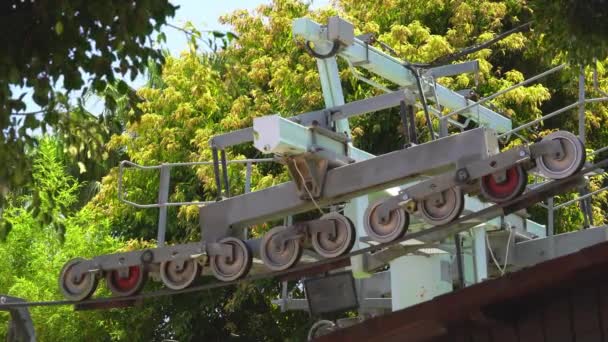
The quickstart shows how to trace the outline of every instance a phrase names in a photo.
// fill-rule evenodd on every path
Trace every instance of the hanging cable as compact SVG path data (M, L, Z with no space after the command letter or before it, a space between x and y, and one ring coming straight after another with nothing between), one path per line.
M468 47L454 53L441 56L435 59L429 63L421 65L415 65L418 66L433 67L450 63L463 57L488 47L498 42L515 33L527 31L530 29L532 22L527 22L503 33L498 35L495 37L482 43Z
M422 85L418 71L419 70L415 68L410 64L406 62L402 65L407 69L410 70L415 77L421 103L424 111L425 117L429 131L431 136L431 140L435 140L434 129L433 131L432 123L428 109L428 104L427 106L426 98L423 91ZM414 124L413 122L410 124Z
M436 67L448 64L456 60L473 53L488 47L498 42L515 33L521 32L525 32L529 30L532 22L527 22L510 30L504 32L491 39L479 44L473 45L462 49L454 53L444 55L439 57L428 63L410 63L411 66L422 68L429 68ZM376 42L383 48L395 57L399 57L396 51L389 45L379 40L378 41L375 37L370 40L370 44Z
M307 40L304 44L304 47L307 52L314 57L320 59L325 59L330 58L336 55L337 54L340 47L340 42L336 40L332 42L332 46L331 50L327 53L325 54L321 54L315 51L313 47L311 46L311 42Z
M506 250L505 255L504 262L503 266L500 265L497 260L493 252L487 232L485 235L486 242L486 246L490 254L491 258L501 275L502 277L505 273L508 265L508 260L509 250L511 239L513 234L513 230L514 229L510 228L508 237L506 245Z
M292 160L293 162L294 167L301 179L303 188L305 189L309 196L312 202L321 214L322 215L326 214L325 213L318 204L315 200L314 197L306 184L306 182L305 178L299 169L295 160Z

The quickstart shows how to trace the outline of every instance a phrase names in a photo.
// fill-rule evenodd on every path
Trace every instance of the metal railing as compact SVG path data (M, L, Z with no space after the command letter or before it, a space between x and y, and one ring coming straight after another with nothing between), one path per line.
M455 110L450 113L443 116L441 120L445 120L448 118L458 114L462 113L467 110L485 103L513 90L533 82L539 79L547 76L558 71L563 69L567 65L562 64L558 66L516 84L507 88L497 92L487 97L480 99L480 100Z
M553 207L553 210L557 210L566 206L568 206L572 204L593 196L606 190L608 190L608 186L601 188L590 193L580 196L576 198L560 204Z
M123 178L125 166L129 166L141 170L161 170L160 183L162 188L164 183L168 185L170 180L170 169L174 167L185 166L212 166L213 162L209 161L199 162L164 163L159 165L145 166L125 160L121 162L119 166L118 189L118 198L120 201L140 209L190 205L204 205L216 201L170 202L147 204L142 204L128 200L124 197L125 191L123 188ZM251 187L251 179L252 165L258 163L271 162L276 161L272 158L263 158L259 159L253 159L231 160L226 163L231 164L246 164L246 171L245 192L249 192Z
M600 90L598 86L597 71L594 72L594 89L600 93L603 97L592 98L586 99L584 70L582 67L579 74L579 89L578 93L579 97L577 101L569 105L545 115L537 119L519 126L507 132L502 133L498 137L508 141L513 134L528 142L526 138L516 133L534 126L544 121L557 116L574 108L578 108L578 136L584 143L585 139L585 108L586 104L603 102L608 101L608 94ZM591 200L593 196L604 191L608 190L608 186L599 189L588 194L586 185L581 191L577 198L555 205L555 197L548 198L547 205L540 205L547 209L547 235L550 236L554 234L555 219L555 211L576 203L581 203L581 209L583 210L585 227L593 226L593 221L591 209ZM484 99L495 98L500 95L524 85L562 69L565 65L561 65L547 71L490 96ZM589 156L594 156L608 150L608 145L588 153ZM455 110L453 113L459 112Z
M588 104L608 101L608 94L599 88L599 84L597 72L597 68L594 69L593 80L594 90L599 93L602 97L591 98L587 99L585 91L585 79L584 70L582 67L579 76L579 89L578 93L579 97L577 101L563 108L556 110L537 119L514 128L512 130L499 134L498 137L504 142L508 141L513 136L517 136L525 142L530 143L527 139L518 133L551 118L555 117L572 109L578 108L578 133L580 139L585 142L585 105ZM441 113L441 109L432 108L432 112L436 117L440 119L440 127L443 126L443 135L447 135L447 126L444 122L448 119L451 124L453 121L451 117L483 104L518 88L526 85L564 69L566 65L562 64L486 97L451 112L445 115L436 115ZM547 235L553 235L554 231L554 223L555 211L575 203L583 201L582 206L584 210L585 226L593 225L591 209L591 200L593 196L604 191L608 190L608 186L589 193L582 193L575 199L554 206L555 197L548 198L547 205L540 205L548 210L547 216ZM587 156L594 156L603 152L608 151L608 145L590 152Z
M118 185L118 198L120 201L140 209L151 208L159 208L159 213L157 243L159 247L164 246L166 229L167 215L167 207L175 206L198 205L205 205L216 201L169 202L169 193L171 172L171 168L175 167L192 166L213 166L215 162L209 161L195 162L164 163L159 165L145 166L134 163L130 161L122 161L119 166ZM126 192L123 186L123 177L126 166L141 170L160 170L158 194L158 202L151 204L142 204L126 199ZM245 192L250 192L251 188L251 177L253 164L270 162L274 162L275 158L263 158L259 159L251 159L233 160L227 161L227 164L246 164Z

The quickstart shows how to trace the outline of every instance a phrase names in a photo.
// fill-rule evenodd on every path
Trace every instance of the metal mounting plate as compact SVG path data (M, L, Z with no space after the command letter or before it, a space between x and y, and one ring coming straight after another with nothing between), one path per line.
M321 196L328 167L328 160L322 159L315 159L305 156L297 156L299 157L288 158L286 161L287 166L292 178L296 184L296 188L299 194L301 199L315 199Z
M304 280L304 284L310 312L313 316L321 314L356 309L358 306L358 302L354 279L351 271L336 273L325 276Z

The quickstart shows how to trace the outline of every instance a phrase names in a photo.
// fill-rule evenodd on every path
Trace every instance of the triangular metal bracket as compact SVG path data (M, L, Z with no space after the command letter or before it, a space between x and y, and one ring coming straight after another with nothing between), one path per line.
M287 158L286 163L291 176L302 199L316 199L321 197L324 183L328 168L328 160L316 158L309 155L302 155L300 156Z

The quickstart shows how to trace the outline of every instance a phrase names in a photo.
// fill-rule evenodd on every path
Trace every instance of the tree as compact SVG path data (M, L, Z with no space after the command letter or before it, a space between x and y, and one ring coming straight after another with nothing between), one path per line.
M75 211L70 206L77 202L78 189L81 185L72 177L66 174L59 142L52 138L42 139L33 159L33 180L38 189L36 201L30 194L9 197L9 204L6 208L3 219L11 228L0 245L0 264L5 271L0 276L0 288L8 294L33 300L56 299L62 298L57 285L57 275L66 261L77 256L92 256L102 253L114 252L124 244L120 241L110 236L110 221L89 208ZM58 308L32 308L31 312L38 338L42 341L79 341L83 339L108 340L129 334L129 324L143 324L131 321L127 313L99 312L79 313L66 306ZM7 315L0 319L0 335L5 336ZM36 211L29 211L25 208L35 202L38 202ZM104 322L114 318L111 329ZM150 320L154 315L149 312L145 315ZM57 227L61 227L62 233L57 231ZM146 331L142 328L140 334Z
M535 21L535 26L538 30L540 42L547 46L552 55L563 54L573 62L583 64L591 64L596 57L602 59L608 56L608 4L602 0L581 1L571 0L531 0L530 5Z
M0 57L0 164L12 166L0 169L0 207L2 198L9 188L25 184L28 178L29 160L21 157L25 151L37 142L31 135L32 130L56 129L62 120L77 121L77 117L66 118L70 112L67 94L81 89L86 85L98 91L103 91L108 83L114 83L117 74L134 78L145 69L149 61L162 62L163 54L151 45L151 35L159 30L168 17L172 17L177 9L167 0L107 1L70 1L64 0L42 1L24 1L12 0L3 2L0 6ZM16 87L26 87L33 90L33 101L43 109L38 112L25 112L24 94L15 94ZM117 89L125 95L128 91L125 81L120 81ZM115 105L111 97L106 97L106 105L110 107ZM58 81L66 93L56 91Z

